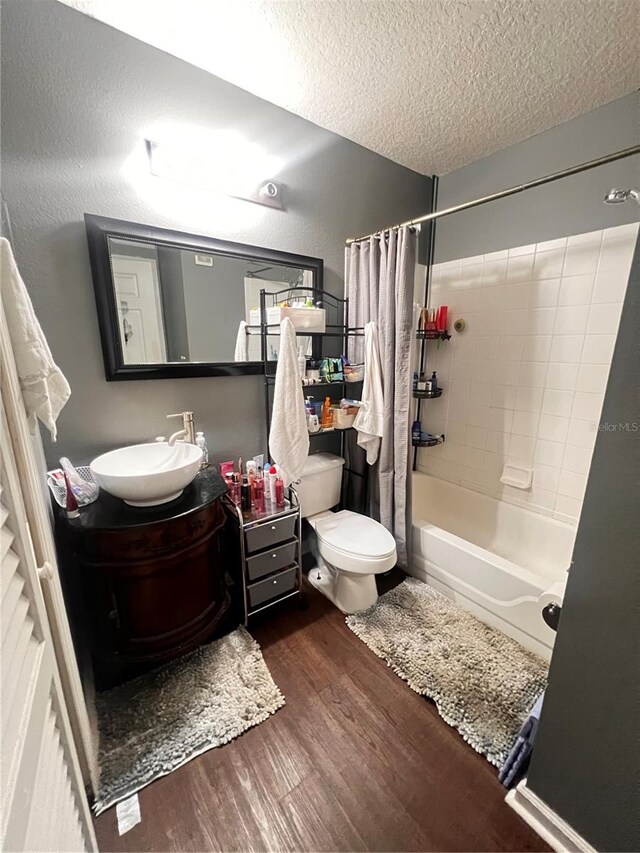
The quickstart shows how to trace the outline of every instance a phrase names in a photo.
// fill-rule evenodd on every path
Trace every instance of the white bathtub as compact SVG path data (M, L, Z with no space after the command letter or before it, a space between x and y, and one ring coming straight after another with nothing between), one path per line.
M570 564L576 529L556 520L417 471L413 476L413 563L409 572L458 602L487 624L496 627L528 648L549 659L556 634L544 624L538 598L555 582L563 579Z

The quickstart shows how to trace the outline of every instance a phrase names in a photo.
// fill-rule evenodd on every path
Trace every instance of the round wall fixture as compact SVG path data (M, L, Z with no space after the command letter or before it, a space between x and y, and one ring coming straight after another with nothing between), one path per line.
M466 330L467 326L467 322L463 319L459 319L454 322L453 327L456 332L462 332Z

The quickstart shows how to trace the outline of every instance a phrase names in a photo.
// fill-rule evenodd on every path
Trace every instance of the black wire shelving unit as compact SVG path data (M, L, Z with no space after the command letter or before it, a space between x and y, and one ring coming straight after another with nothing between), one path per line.
M277 307L279 303L312 300L314 306L323 308L326 313L326 323L324 332L316 332L305 329L296 329L296 337L312 339L311 358L316 361L326 357L350 356L350 340L364 337L364 327L349 326L349 298L342 299L323 289L295 285L276 292L260 291L260 325L247 325L247 335L260 335L264 385L265 425L269 437L277 362L269 359L269 339L279 337L279 324L267 324L268 309ZM300 386L305 396L313 396L314 389L323 389L323 396L330 396L333 400L345 397L361 397L362 381L343 381L323 382ZM345 458L346 433L353 432L353 427L346 429L333 429L309 434L313 452L319 438L325 439L327 449ZM343 472L343 495L347 475L363 477L362 473L349 468L345 465ZM340 391L339 398L328 391Z

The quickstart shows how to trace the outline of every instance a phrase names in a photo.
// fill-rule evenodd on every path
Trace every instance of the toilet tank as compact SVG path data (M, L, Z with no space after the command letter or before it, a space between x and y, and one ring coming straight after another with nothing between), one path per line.
M294 485L300 500L302 517L309 517L330 509L340 502L341 494L343 458L334 454L322 452L310 455L306 459L300 483Z

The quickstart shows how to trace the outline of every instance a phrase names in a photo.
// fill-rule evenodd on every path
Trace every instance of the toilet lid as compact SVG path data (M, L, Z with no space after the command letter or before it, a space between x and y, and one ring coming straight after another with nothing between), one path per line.
M395 552L396 544L392 535L378 522L366 516L350 511L345 510L330 514L318 520L315 528L317 537L328 545L343 552L365 557L377 558L388 556Z

